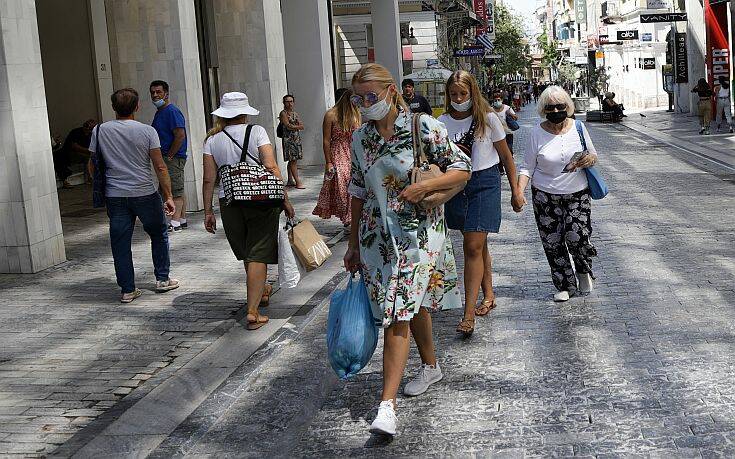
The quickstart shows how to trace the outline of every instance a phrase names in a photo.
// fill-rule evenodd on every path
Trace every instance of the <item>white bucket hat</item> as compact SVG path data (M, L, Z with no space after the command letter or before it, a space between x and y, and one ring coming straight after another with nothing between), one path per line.
M214 115L223 118L234 118L240 115L258 115L259 111L251 106L248 101L248 97L245 93L237 92L230 92L222 95L220 107L211 113Z

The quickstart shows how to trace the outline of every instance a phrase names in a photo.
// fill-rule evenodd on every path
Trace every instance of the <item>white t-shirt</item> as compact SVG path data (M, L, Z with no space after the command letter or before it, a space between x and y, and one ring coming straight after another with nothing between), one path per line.
M207 139L204 145L203 154L212 156L218 168L226 164L231 165L240 162L242 153L241 149L223 132L220 132ZM256 158L260 159L258 148L263 145L271 144L266 131L262 126L253 125L250 135L249 143L247 149L250 154ZM244 138L247 125L245 124L226 126L225 130L237 141L239 145L243 145ZM254 165L258 163L248 155L246 158L246 162ZM224 191L220 186L219 195L220 199L224 197Z
M503 104L501 111L496 111L497 115L498 115L502 124L506 134L512 134L513 132L507 125L506 118L509 112L512 116L517 116L513 108L507 105Z
M530 177L532 186L545 192L553 194L568 194L577 192L589 187L585 172L579 168L573 172L562 172L575 153L584 151L576 127L573 123L570 130L565 133L557 135L552 134L543 129L540 125L533 128L529 136L524 156L524 162L518 173ZM597 153L586 128L582 123L582 129L588 151L593 154Z
M720 89L718 91L718 98L729 98L730 94L730 92L729 88L725 88L721 86L720 85Z
M506 135L501 122L499 118L492 113L488 113L487 118L487 126L483 138L476 138L473 144L471 158L473 172L487 169L499 163L499 157L493 143L505 139ZM470 129L472 122L472 116L459 120L452 118L450 114L444 113L437 119L447 127L449 139L453 141L459 141L466 132Z

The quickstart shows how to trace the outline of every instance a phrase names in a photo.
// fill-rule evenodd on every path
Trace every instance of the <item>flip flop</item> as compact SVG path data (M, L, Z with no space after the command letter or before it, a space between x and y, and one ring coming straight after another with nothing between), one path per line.
M255 314L247 314L246 318L248 323L247 324L247 330L256 330L260 328L264 325L268 323L269 317L258 314L256 318ZM255 317L255 319L251 321L251 317Z

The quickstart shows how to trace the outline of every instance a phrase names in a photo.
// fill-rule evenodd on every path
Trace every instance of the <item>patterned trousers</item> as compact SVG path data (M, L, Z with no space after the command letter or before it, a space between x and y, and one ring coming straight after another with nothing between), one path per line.
M574 267L578 273L592 273L592 257L597 255L596 248L589 242L592 231L591 222L591 200L588 190L584 190L570 194L550 194L532 187L532 198L535 217L544 250L551 269L553 283L557 290L573 293L577 291L577 280L570 258L570 253L574 263Z

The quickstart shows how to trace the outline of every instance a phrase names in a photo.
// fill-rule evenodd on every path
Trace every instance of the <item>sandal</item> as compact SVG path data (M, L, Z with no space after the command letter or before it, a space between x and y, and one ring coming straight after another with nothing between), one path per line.
M470 337L474 331L474 325L475 321L473 317L473 319L463 319L459 324L456 329L457 332L462 334L466 338Z
M259 307L265 307L269 306L269 302L271 294L272 294L273 286L270 284L266 284L263 291L261 299L259 305Z
M482 301L479 307L475 307L475 316L484 316L488 314L491 310L497 307L494 297L491 301L486 299Z
M247 322L247 330L256 330L260 328L264 325L268 323L269 317L258 314L252 314L248 313L246 317Z

